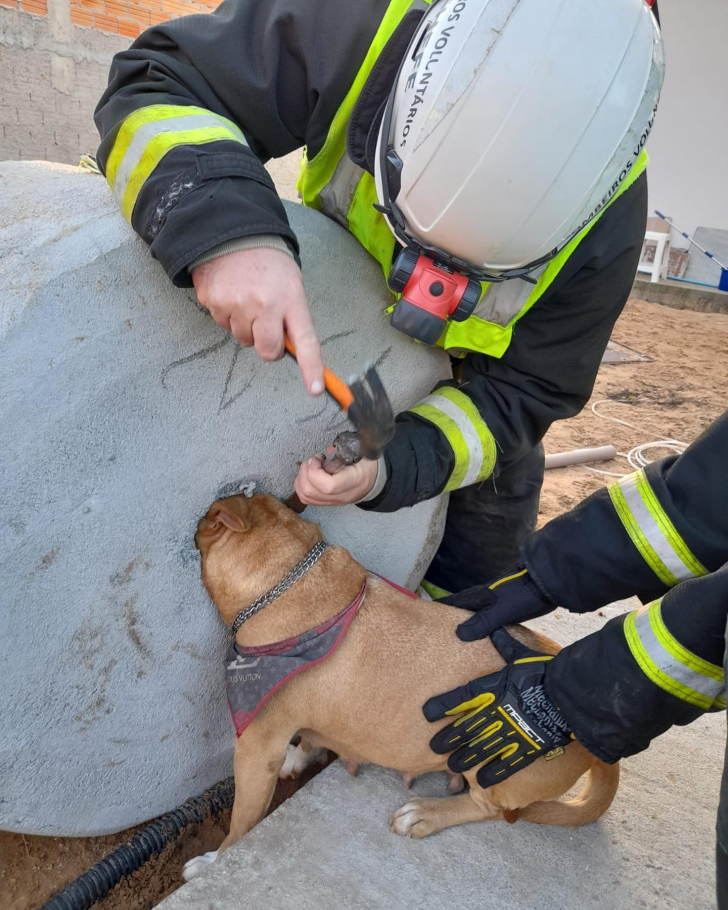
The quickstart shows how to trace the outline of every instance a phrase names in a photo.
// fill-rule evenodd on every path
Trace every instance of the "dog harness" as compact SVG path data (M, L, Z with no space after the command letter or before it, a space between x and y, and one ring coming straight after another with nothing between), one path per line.
M226 687L228 702L237 736L242 734L272 695L289 680L302 671L321 663L334 653L341 643L354 617L364 601L367 583L365 579L355 600L338 614L321 625L292 638L263 646L243 648L234 643L226 654Z

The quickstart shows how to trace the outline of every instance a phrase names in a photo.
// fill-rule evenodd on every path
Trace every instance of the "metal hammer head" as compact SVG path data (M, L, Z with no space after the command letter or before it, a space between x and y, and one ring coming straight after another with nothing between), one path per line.
M375 367L371 366L366 369L364 376L351 380L349 385L354 398L348 409L347 414L358 434L361 446L361 455L366 458L375 460L380 457L387 443L393 438L395 430L394 413L390 401Z

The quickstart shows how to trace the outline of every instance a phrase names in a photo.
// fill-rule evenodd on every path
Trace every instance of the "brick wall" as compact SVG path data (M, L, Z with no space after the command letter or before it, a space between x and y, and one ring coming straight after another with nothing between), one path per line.
M72 23L78 26L91 28L132 38L151 25L166 21L177 16L206 12L215 7L219 0L159 0L70 0L70 15ZM43 2L43 0L24 0L24 2ZM1 4L11 0L0 0Z
M81 154L95 152L99 140L91 115L106 85L111 58L143 30L151 25L182 15L210 11L220 0L0 0L0 81L2 100L0 107L0 159L40 159L77 164Z

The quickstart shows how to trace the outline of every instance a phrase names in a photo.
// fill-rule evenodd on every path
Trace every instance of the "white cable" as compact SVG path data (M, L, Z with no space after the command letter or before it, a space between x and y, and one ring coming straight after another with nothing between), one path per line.
M643 454L648 450L657 448L668 449L680 456L688 448L688 444L677 440L666 439L639 444L631 449L627 453L617 452L618 456L626 458L633 470L639 470L653 462ZM591 404L591 410L598 418L614 422L635 430L639 430L639 428L628 422L621 419L603 414L596 410L598 406L607 403L627 403L616 401L612 399L603 399ZM612 472L594 468L586 465L580 465L585 469L597 474L619 477L629 476L623 473Z
M597 406L606 403L624 403L622 402L616 402L611 399L602 399L592 404L591 407L592 412L599 418L618 423L633 429L637 430L638 428L624 420L610 416L601 414L597 409Z

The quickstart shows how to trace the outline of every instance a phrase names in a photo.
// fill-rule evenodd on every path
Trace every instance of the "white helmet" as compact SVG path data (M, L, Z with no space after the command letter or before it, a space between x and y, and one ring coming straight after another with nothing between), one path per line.
M434 0L412 39L386 107L379 135L375 175L380 206L399 241L479 279L521 277L549 259L600 212L617 190L639 156L651 129L665 72L661 32L645 0Z

